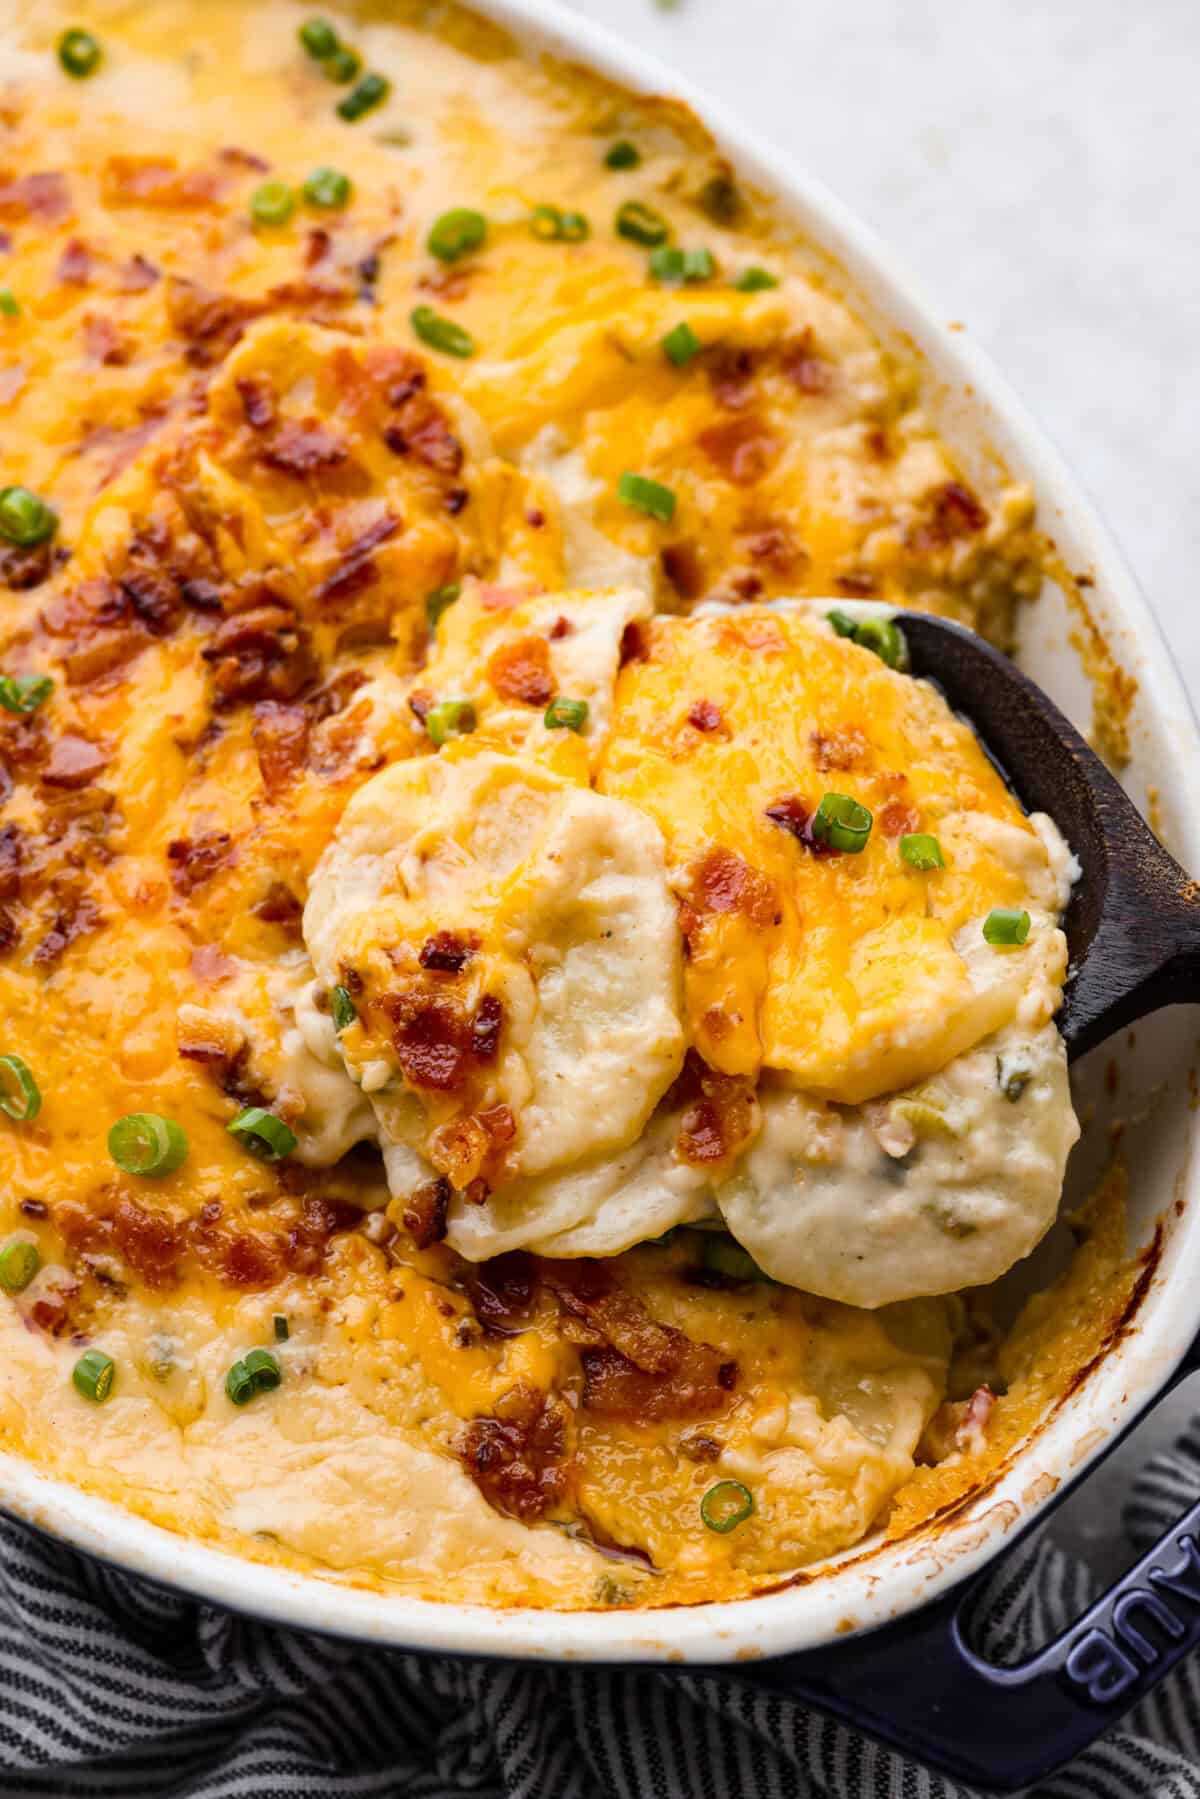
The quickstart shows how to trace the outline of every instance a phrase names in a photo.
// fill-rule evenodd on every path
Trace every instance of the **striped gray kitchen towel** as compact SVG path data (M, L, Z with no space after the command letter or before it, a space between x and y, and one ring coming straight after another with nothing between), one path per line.
M257 1623L148 1588L0 1518L0 1796L182 1799L659 1799L969 1799L965 1789L920 1770L806 1708L718 1677L452 1662L347 1645ZM1200 1664L1184 1666L1118 1730L1037 1791L1037 1799L1200 1799ZM1007 1562L990 1595L988 1649L1000 1660L1017 1660L1076 1616L1092 1595L1092 1576L1044 1536ZM1133 1492L1125 1523L1138 1547L1145 1547L1200 1494L1199 1419L1175 1447L1149 1465Z

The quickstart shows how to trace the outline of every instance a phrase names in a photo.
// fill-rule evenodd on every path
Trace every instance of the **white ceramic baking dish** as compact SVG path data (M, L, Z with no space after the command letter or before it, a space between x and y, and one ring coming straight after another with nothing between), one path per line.
M1137 1419L1188 1362L1198 1311L1193 1271L1200 1263L1200 1192L1192 1154L1199 1121L1187 1088L1197 1044L1191 1016L1176 1010L1139 1027L1135 1054L1128 1041L1107 1045L1076 1070L1079 1108L1089 1124L1071 1176L1081 1192L1102 1161L1113 1107L1131 1119L1122 1144L1132 1167L1135 1243L1157 1242L1136 1310L1103 1356L999 1478L960 1510L900 1542L863 1546L798 1584L740 1602L635 1613L502 1611L378 1594L256 1564L189 1542L42 1475L18 1459L0 1456L0 1505L80 1548L211 1601L296 1626L392 1645L448 1652L585 1661L689 1664L736 1662L743 1675L811 1696L915 1752L981 1784L1016 1784L1051 1766L1125 1707L1200 1633L1200 1560L1194 1603L1142 1574L1030 1672L994 1680L971 1659L955 1624L960 1585L1000 1554ZM937 306L892 254L833 197L735 119L700 99L649 59L549 0L482 0L479 7L533 44L594 67L629 87L689 101L743 175L778 196L885 338L904 337L927 357L939 423L972 468L996 456L1036 490L1040 518L1070 570L1088 577L1087 603L1117 662L1136 680L1127 786L1143 810L1153 789L1162 835L1184 865L1200 869L1200 738L1175 669L1116 547L1058 456L967 335L944 324ZM1021 663L1086 730L1092 697L1075 647L1085 627L1056 588L1025 614ZM1191 1552L1178 1532L1158 1558L1165 1568ZM1100 1073L1114 1055L1122 1068L1115 1102ZM973 1715L973 1747L956 1740L964 1706ZM817 1660L799 1653L836 1643Z

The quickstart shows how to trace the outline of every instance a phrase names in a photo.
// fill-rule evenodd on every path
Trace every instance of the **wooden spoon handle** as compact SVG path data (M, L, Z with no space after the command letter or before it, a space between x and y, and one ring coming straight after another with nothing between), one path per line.
M1122 793L1118 831L1109 841L1108 888L1098 926L1081 965L1070 974L1059 1024L1071 1058L1084 1053L1114 1033L1162 1007L1180 1003L1200 1003L1200 887L1162 847ZM1110 814L1110 831L1119 821Z

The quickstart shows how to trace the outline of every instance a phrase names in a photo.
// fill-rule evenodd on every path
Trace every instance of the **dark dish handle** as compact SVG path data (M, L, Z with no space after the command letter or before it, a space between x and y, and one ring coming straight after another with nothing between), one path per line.
M1081 1752L1156 1686L1183 1657L1200 1646L1200 1500L1072 1626L1032 1658L1013 1668L987 1662L968 1642L966 1621L981 1584L994 1574L994 1566L903 1621L817 1651L765 1661L738 1672L755 1684L810 1703L932 1769L985 1790L1011 1793L1042 1779ZM1200 1366L1199 1339L1170 1385ZM1072 1483L1064 1483L1053 1503L1065 1497Z

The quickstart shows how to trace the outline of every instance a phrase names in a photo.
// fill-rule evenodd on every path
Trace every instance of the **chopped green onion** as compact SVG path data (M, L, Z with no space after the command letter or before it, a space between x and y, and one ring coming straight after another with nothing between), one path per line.
M6 286L0 286L0 314L14 319L20 315L20 306L10 287Z
M22 547L33 547L52 537L58 525L57 515L39 496L23 486L10 486L0 489L0 535Z
M461 595L461 583L453 582L443 585L431 591L426 597L426 614L431 630L436 631L441 616Z
M28 1287L40 1268L41 1259L37 1246L25 1240L18 1239L8 1243L0 1252L0 1285L7 1293L18 1293Z
M227 1373L225 1383L227 1395L233 1404L240 1405L247 1403L257 1392L257 1383L253 1375L247 1370L242 1360L233 1362Z
M290 1339L290 1327L288 1318L281 1314L274 1314L273 1319L273 1329L275 1340L281 1343Z
M741 1482L736 1480L721 1480L704 1494L700 1504L700 1513L705 1526L719 1534L726 1534L748 1519L755 1510L752 1492Z
M717 223L729 224L735 219L742 206L742 196L732 177L726 174L718 174L708 181L697 197L701 209Z
M108 1148L114 1162L125 1172L142 1176L161 1177L175 1171L188 1156L189 1142L186 1133L176 1122L157 1114L139 1113L124 1116L113 1124L108 1134Z
M335 168L323 166L314 170L304 182L302 190L304 198L310 205L327 210L341 209L349 202L352 192L352 184L348 176Z
M908 833L901 836L899 846L901 858L916 871L925 872L945 867L944 860L939 841L935 836L925 833Z
M776 288L780 285L778 278L760 266L750 266L739 273L730 284L735 290L748 293L763 291Z
M297 1144L297 1138L284 1121L265 1109L258 1107L249 1107L242 1110L227 1127L230 1134L234 1135L251 1153L264 1162L274 1162L290 1154Z
M835 793L825 793L813 818L811 827L813 836L843 853L859 853L864 849L869 838L873 822L871 812L851 797Z
M547 729L568 729L575 732L581 732L586 724L588 713L588 705L587 701L556 697L548 706L544 714L544 724Z
M857 635L858 621L850 615L839 609L834 609L826 614L826 619L837 635L853 640Z
M701 345L690 325L686 321L682 321L661 338L661 346L665 355L672 364L678 367L686 366L700 350Z
M533 236L543 241L582 242L588 237L590 228L586 216L576 211L564 211L554 206L545 204L535 207L530 219L530 228Z
M358 1016L355 1004L347 988L341 985L334 985L331 994L331 1014L335 1029L339 1034L356 1021Z
M72 1372L72 1381L77 1391L85 1398L95 1403L103 1403L110 1396L115 1379L116 1365L112 1358L98 1350L87 1350L77 1361Z
M53 680L48 676L5 676L0 676L0 706L11 713L24 716L31 714L47 699L53 690Z
M646 247L652 247L667 243L670 229L668 223L659 213L641 201L631 200L622 204L616 213L615 228L619 235Z
M424 720L426 732L435 746L441 747L452 737L472 734L476 728L477 721L475 707L469 699L447 699L429 708Z
M877 655L889 668L900 669L906 668L908 660L907 643L901 630L892 620L873 617L858 619L854 640L862 647Z
M1031 923L1030 915L1027 911L1008 908L993 908L983 922L983 936L988 943L995 946L1016 946L1025 944L1029 934Z
M652 251L647 263L648 273L652 279L665 283L681 282L684 277L684 252L680 247L667 244L663 244Z
M357 84L338 104L337 111L340 117L349 122L355 122L386 100L390 92L390 82L384 77L376 73L368 73Z
M339 40L333 27L325 18L314 16L303 23L298 30L298 38L303 48L314 60L323 61L334 54L339 49Z
M295 197L290 187L284 181L273 179L260 185L250 197L250 211L255 224L267 227L280 227L287 224L295 211Z
M629 139L621 139L611 144L604 157L604 166L611 170L624 170L634 168L641 164L641 155L636 146Z
M427 247L431 254L447 264L452 263L480 248L486 240L487 222L483 214L473 209L457 208L440 215L434 222L427 237Z
M729 1279L745 1282L760 1282L771 1280L744 1248L730 1237L719 1232L706 1231L698 1234L702 1236L701 1257L705 1267Z
M279 1364L274 1355L262 1348L256 1348L247 1353L244 1359L244 1367L255 1380L259 1391L273 1390L281 1384L281 1372Z
M0 1071L10 1076L18 1091L19 1099L14 1097L7 1091L0 1074L0 1110L17 1122L31 1122L39 1113L42 1102L40 1091L32 1073L22 1058L15 1054L0 1055Z
M225 1385L228 1397L236 1405L243 1405L258 1393L278 1388L281 1382L281 1371L276 1358L263 1348L249 1351L245 1357L234 1362L227 1373Z
M1020 1099L1034 1072L1032 1061L1025 1050L1017 1050L996 1056L997 1083L1007 1101L1015 1103Z
M710 279L715 272L715 262L711 252L706 249L685 250L677 246L663 244L653 250L648 260L648 271L652 279L668 284L684 282L692 284Z
M61 66L66 73L77 79L83 79L93 74L100 64L103 54L101 44L91 33L79 28L72 28L63 32L58 41L57 54Z
M340 45L323 61L323 71L327 79L337 84L345 85L354 80L360 74L362 66L361 58L356 51L348 47Z
M629 507L644 512L661 522L670 522L674 515L676 507L676 496L672 490L661 484L634 472L624 471L620 477L618 485L618 498Z
M440 315L428 306L418 306L411 312L410 321L415 334L424 342L431 347L459 358L468 358L474 354L476 346L469 333L455 322Z

